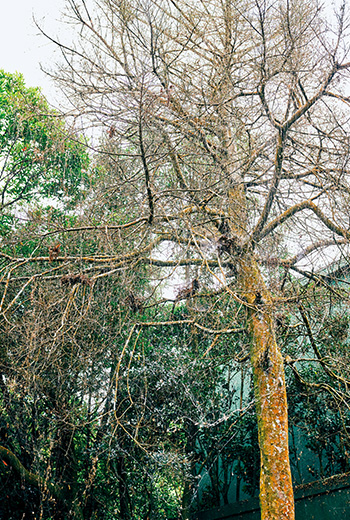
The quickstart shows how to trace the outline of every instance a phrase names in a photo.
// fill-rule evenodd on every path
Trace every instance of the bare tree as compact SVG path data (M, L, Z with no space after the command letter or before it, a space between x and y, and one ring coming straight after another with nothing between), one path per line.
M56 257L55 262L82 260L105 268L98 276L120 268L144 264L150 276L162 280L190 265L199 293L227 294L245 314L245 326L250 335L250 357L254 378L261 458L260 498L262 519L294 519L293 494L288 451L288 417L283 358L275 334L275 309L303 297L303 293L283 294L290 271L302 272L300 261L304 260L304 274L315 280L311 267L315 255L327 262L330 245L345 253L350 238L347 205L349 191L348 170L349 151L347 98L344 93L349 67L346 40L348 21L344 3L330 25L317 2L272 1L184 0L96 0L91 2L68 0L70 17L76 22L77 36L75 47L58 42L65 61L57 76L70 98L72 111L104 129L101 141L105 172L103 192L97 203L101 223L64 230L69 233L89 231L105 235L110 253ZM230 330L242 330L241 312L232 312ZM196 293L193 285L178 292L196 304ZM195 309L193 325L205 328L200 308ZM267 275L267 270L276 269L275 284ZM117 222L112 207L119 207Z

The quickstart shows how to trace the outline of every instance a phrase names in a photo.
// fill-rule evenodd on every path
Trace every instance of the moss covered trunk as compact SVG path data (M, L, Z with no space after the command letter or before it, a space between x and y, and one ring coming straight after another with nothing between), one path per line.
M260 485L260 496L261 516L262 520L294 520L294 504L288 445L288 414L283 359L276 342L273 313L273 304L270 294L265 285L260 271L253 256L247 255L239 260L239 276L241 288L247 303L249 331L251 336L251 360L253 371L261 462Z

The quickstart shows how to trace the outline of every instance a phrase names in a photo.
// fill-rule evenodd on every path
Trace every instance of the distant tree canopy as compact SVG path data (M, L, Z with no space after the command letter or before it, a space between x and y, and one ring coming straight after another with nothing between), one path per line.
M0 69L0 219L2 233L9 229L14 217L14 208L34 200L44 205L48 198L53 199L62 206L69 201L70 204L81 196L81 191L89 183L88 172L89 158L85 148L78 140L77 136L71 133L59 114L49 107L39 88L26 88L23 76L19 74L9 74Z

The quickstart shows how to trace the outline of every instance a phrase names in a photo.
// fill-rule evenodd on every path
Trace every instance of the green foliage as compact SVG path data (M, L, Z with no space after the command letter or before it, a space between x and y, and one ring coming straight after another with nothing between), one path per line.
M335 351L342 345L347 338L349 329L350 317L348 314L342 314L338 313L333 315L328 316L324 321L322 329L320 332L322 339L323 343L330 348Z
M84 192L89 185L89 159L84 147L80 144L77 136L69 132L58 113L50 108L38 88L27 88L21 74L9 74L0 69L0 230L2 234L7 232L13 224L14 220L12 209L16 205L30 202L34 197L38 201L56 200L62 205L70 205L81 199Z

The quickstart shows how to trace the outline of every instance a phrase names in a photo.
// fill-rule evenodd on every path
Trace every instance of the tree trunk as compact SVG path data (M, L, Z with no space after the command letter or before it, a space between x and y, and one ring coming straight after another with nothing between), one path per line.
M249 330L251 337L251 362L253 370L261 463L260 484L260 496L261 516L262 520L294 520L294 504L288 445L288 414L283 359L276 342L274 329L273 304L270 294L266 287L257 263L252 255L246 255L238 260L239 264L239 280L243 295L247 303Z
M186 418L184 423L186 435L186 441L185 451L189 461L189 474L185 473L184 480L184 485L181 508L181 520L189 520L191 516L190 511L195 489L195 479L197 475L196 469L198 458L196 451L196 443L198 436L198 427L191 421Z
M127 474L125 466L125 458L122 456L118 456L116 462L116 470L118 478L119 486L119 494L120 516L120 520L127 520L132 518L132 508L131 499L129 493L127 478Z
M79 520L83 520L83 513L79 495L80 487L78 483L78 465L75 451L74 440L74 432L73 428L62 420L57 435L56 444L53 453L53 457L56 467L55 477L57 484L61 489L60 495L56 501L56 510L53 518L59 520L66 520L70 519Z

